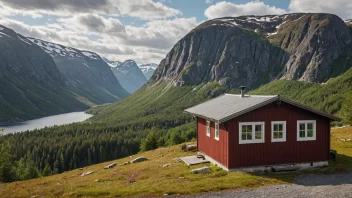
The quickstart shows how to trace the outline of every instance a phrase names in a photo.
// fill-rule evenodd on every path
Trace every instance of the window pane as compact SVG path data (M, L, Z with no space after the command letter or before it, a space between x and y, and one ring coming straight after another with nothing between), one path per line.
M278 131L278 125L276 124L274 124L274 131Z
M299 137L302 138L306 137L305 136L305 131L300 131Z
M278 132L274 132L274 134L273 139L277 139L278 137Z
M278 138L282 139L283 137L283 132L279 132L278 134Z
M278 124L279 128L278 132L279 131L283 131L283 124Z
M262 139L262 133L260 132L255 132L255 139Z
M252 132L252 125L247 125L247 132Z
M302 123L299 125L300 127L299 126L300 130L305 130L305 125L306 124Z
M308 128L307 135L307 137L313 137L313 130Z
M247 140L252 140L252 133L247 133Z
M261 132L262 130L262 125L255 125L255 131L257 132Z
M310 128L312 131L313 127L313 123L307 123L307 127L308 131Z
M242 133L242 140L247 140L246 135L245 133Z
M246 125L242 125L242 132L246 132Z

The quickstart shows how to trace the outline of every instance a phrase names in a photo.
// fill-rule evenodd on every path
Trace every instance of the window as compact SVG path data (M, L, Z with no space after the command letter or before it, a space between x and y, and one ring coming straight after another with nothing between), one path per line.
M297 121L297 141L303 141L316 140L316 121L314 120L308 120L306 121L302 120L298 120L300 121Z
M239 126L239 144L256 143L263 143L264 141L264 122L245 122L241 123L240 121Z
M210 121L206 121L206 134L209 138L210 136Z
M219 140L219 123L215 123L215 135L214 139Z
M271 136L272 142L285 142L286 140L286 121L273 121L271 127L271 132L272 130Z

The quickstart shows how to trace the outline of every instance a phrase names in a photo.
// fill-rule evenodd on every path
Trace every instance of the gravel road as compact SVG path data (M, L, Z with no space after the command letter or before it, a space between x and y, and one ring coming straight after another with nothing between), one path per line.
M247 197L251 198L256 197L287 198L312 198L310 197L319 198L352 198L352 172L346 172L346 173L330 175L304 175L298 176L293 184L267 187L250 190L240 190L224 192L201 194L202 195L192 196L193 197L201 198L222 197L228 198L237 197Z

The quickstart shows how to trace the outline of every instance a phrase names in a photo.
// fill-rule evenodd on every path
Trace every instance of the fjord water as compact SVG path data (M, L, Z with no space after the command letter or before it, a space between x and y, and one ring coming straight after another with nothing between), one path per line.
M21 132L29 130L40 129L47 127L58 125L70 124L72 123L81 122L91 117L93 115L87 114L84 112L70 112L72 113L68 113L51 116L41 118L18 123L14 123L10 125L4 126L0 126L3 130L4 131L0 131L0 135L3 135L17 132Z

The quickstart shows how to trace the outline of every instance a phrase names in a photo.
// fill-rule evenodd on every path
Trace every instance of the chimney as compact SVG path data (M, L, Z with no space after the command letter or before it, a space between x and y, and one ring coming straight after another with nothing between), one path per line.
M246 86L240 86L241 92L241 97L244 97L245 93L245 91L244 91L246 88Z

